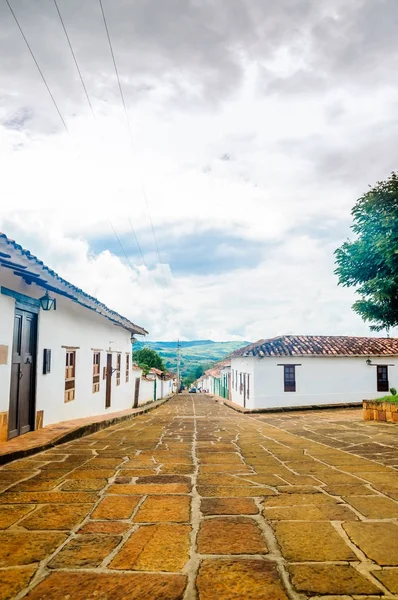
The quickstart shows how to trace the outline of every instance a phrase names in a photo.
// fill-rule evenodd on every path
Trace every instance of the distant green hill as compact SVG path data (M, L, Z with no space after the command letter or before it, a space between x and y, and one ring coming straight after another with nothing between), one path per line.
M183 379L196 379L198 371L198 367L202 367L204 371L213 364L232 352L251 343L244 341L216 342L209 340L180 341L181 351L181 371ZM138 341L134 343L134 351L139 350L144 347L148 347L155 350L162 358L166 368L175 372L177 367L177 342L162 342Z

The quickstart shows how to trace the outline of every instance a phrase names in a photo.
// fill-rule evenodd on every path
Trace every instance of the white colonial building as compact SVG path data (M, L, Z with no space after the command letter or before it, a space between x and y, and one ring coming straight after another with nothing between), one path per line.
M155 368L151 368L147 374L148 375L143 375L143 370L137 365L133 365L135 380L135 394L138 398L138 404L140 405L167 397L176 392L176 375L170 372L164 372Z
M137 378L132 369L132 350L131 341L134 334L145 335L146 330L125 318L60 277L29 252L0 233L0 441L4 441L45 425L67 420L123 410L138 405Z
M269 339L262 340L236 351L231 359L231 384L230 397L231 401L250 410L359 403L363 400L385 396L391 387L398 388L398 339L361 337L329 336L296 336L288 335Z

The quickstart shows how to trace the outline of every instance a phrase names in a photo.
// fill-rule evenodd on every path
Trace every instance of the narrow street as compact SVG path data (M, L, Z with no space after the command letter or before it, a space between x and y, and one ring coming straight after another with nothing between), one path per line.
M374 453L368 458L356 454L354 441L347 443L346 421L321 419L322 411L308 412L302 420L297 415L249 416L240 414L204 396L183 394L152 412L0 468L0 599L115 600L126 598L144 600L274 600L314 598L398 598L398 476L393 466L398 450L392 435L386 465ZM366 438L373 432L392 431L387 424L365 423L350 434Z

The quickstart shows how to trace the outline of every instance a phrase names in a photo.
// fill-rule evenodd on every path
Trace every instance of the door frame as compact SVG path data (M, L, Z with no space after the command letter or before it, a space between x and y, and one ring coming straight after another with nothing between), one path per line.
M36 431L36 409L37 391L36 387L37 381L37 367L38 339L39 319L40 305L39 301L33 298L15 292L13 293L5 293L15 298L13 329L13 337L14 335L15 319L16 311L18 310L35 315L35 330L33 342L32 353L33 360L31 376L31 384L29 404L29 415L30 427L29 431ZM7 435L9 440L24 435L20 433L20 425L18 422L18 433L10 438L10 423L9 421ZM11 391L11 384L12 370L11 372L10 379L9 409L10 411ZM11 365L12 367L13 347L12 345L11 352ZM1 292L4 293L5 288L1 288Z
M138 407L139 403L140 382L140 378L138 377L135 378L134 395L134 401L133 406L134 408Z
M112 353L108 352L106 358L106 379L105 402L105 408L111 408L112 384L112 376L113 372L112 365Z

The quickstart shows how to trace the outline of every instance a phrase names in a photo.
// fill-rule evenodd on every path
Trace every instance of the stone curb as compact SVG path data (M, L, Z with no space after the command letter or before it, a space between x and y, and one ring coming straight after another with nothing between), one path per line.
M274 413L280 413L300 411L325 410L328 409L351 408L358 408L362 406L362 402L342 403L336 404L314 405L295 406L252 409L245 408L225 400L224 398L217 396L210 395L215 401L237 412L244 414Z
M30 456L64 443L71 441L78 438L86 436L116 424L139 416L157 408L174 398L175 394L155 402L151 402L144 405L136 412L133 413L86 424L61 434L52 440L28 449L18 450L13 451L0 455L0 466L16 460L22 458Z

